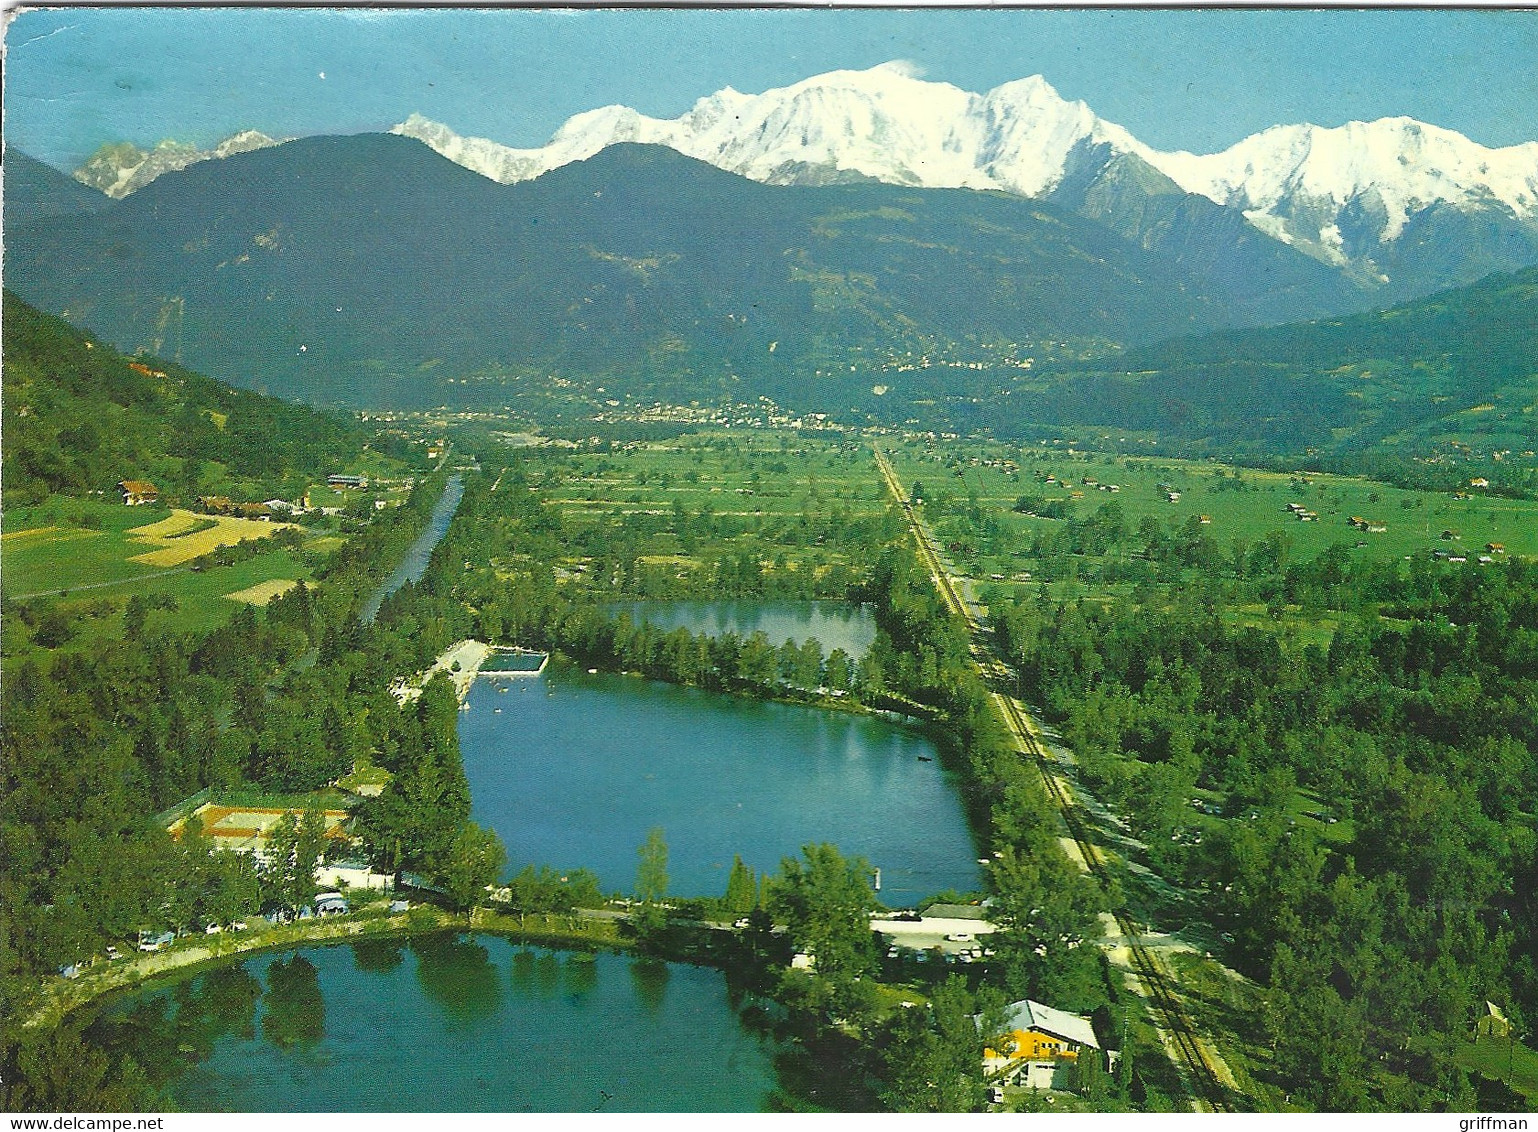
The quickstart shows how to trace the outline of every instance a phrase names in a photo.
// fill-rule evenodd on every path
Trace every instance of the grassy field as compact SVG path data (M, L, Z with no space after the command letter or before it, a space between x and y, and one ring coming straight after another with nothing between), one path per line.
M1489 1036L1482 1036L1474 1042L1460 1047L1454 1056L1458 1064L1493 1081L1502 1082L1526 1101L1529 1108L1538 1106L1538 1053L1520 1042Z
M227 599L248 604L264 606L274 598L294 588L298 583L295 579L278 578L268 580L235 592L224 594Z
M82 650L122 634L124 609L135 594L149 599L148 629L201 633L226 622L241 602L265 605L273 597L314 576L315 567L346 540L337 534L319 533L298 544L263 546L261 542L294 528L292 524L255 521L154 506L126 507L109 497L75 498L54 496L39 505L6 511L0 544L0 574L6 603L22 603L26 609L0 620L0 647L7 671L39 647L31 636L43 614L57 609L71 626L64 650ZM196 561L209 553L242 542L253 544L234 554L239 560L223 566Z
M123 507L94 500L60 500L51 506L23 509L6 516L6 532L0 542L0 568L5 596L12 599L130 581L179 567L220 547L255 538L267 538L292 525L199 515L181 509Z
M196 572L183 568L166 573L152 571L136 580L94 589L76 589L65 595L35 600L69 613L76 632L64 647L69 650L87 649L98 640L122 637L123 613L130 595L172 599L173 608L152 608L147 623L152 630L170 629L183 632L205 632L227 621L236 608L235 596L282 580L284 590L299 580L308 580L314 574L310 558L285 549L275 549L237 563ZM4 643L3 651L7 669L34 648L21 617L7 617L0 625Z
M783 533L806 516L842 514L851 519L880 514L888 507L868 446L837 437L808 439L792 433L721 431L688 435L667 441L632 442L611 453L571 453L553 449L531 462L549 504L561 511L564 522L577 526L609 524L639 515L712 514L736 532L691 550L666 533L653 537L640 556L644 564L686 572L702 563L702 553L741 552L756 544L771 568L823 570L847 557L833 547L801 544L786 538Z
M220 547L234 545L249 539L267 538L294 525L222 516L200 516L183 510L174 510L169 518L153 525L131 529L126 533L136 541L158 548L134 555L133 561L164 568L178 566L203 556Z
M154 566L132 561L129 540L119 532L50 525L7 533L0 547L0 583L8 597L18 597L60 589L117 582L156 573Z
M1022 448L981 442L890 443L899 477L909 489L920 484L929 521L943 541L970 542L973 551L958 560L977 577L1013 581L1037 570L1028 548L1033 537L1061 527L1063 520L1036 517L1011 510L1022 497L1066 504L1074 518L1087 518L1114 499L1129 530L1134 531L1149 517L1164 525L1196 520L1226 555L1238 540L1251 544L1275 532L1285 537L1292 562L1311 558L1334 544L1344 544L1352 554L1382 558L1430 555L1434 549L1467 557L1473 569L1489 543L1503 544L1507 555L1538 556L1538 502L1483 496L1472 488L1464 500L1450 494L1406 490L1359 478L1307 473L1263 472L1210 462L1113 455L1040 446ZM960 532L977 524L965 520L973 502L998 532L987 541ZM1287 510L1291 502L1317 514L1317 521L1303 522ZM1353 516L1388 528L1379 534L1351 526Z

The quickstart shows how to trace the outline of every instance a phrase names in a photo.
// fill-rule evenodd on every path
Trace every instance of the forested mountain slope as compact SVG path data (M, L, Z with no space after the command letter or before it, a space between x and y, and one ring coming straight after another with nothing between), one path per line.
M1520 455L1538 446L1538 419L1532 410L1538 387L1538 269L1526 269L1381 312L1264 329L1182 338L1125 353L1099 366L1058 367L1042 375L1035 391L1009 399L1008 414L1016 420L1099 423L1119 428L1152 430L1167 438L1251 455L1356 454L1402 449L1424 459L1434 458L1439 440Z
M371 445L402 459L421 461L420 450L348 416L321 412L229 386L166 361L149 357L133 360L57 318L38 312L8 291L4 294L4 498L7 506L34 501L51 492L71 494L110 490L123 478L153 480L166 493L180 492L188 500L199 491L226 494L238 486L275 495L308 484Z
M961 352L974 358L1072 355L1245 321L1240 302L1197 268L1054 205L998 193L858 184L817 187L762 185L656 146L618 145L526 184L496 185L404 137L364 135L303 140L170 173L99 215L38 224L10 234L8 284L34 303L94 327L124 349L154 348L229 381L313 400L397 406L495 400L506 380L581 377L685 400L723 393L794 398L804 407L834 408L869 386L874 361Z

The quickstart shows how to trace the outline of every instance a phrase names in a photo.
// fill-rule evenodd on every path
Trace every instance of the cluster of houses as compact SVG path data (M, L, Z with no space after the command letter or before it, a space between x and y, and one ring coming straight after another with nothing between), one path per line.
M303 507L278 498L262 502L251 502L237 503L224 496L201 496L198 501L198 509L205 514L237 517L261 521L271 521L274 515L301 513L307 509L308 498Z
M1489 565L1494 563L1496 555L1506 554L1504 544L1496 542L1485 543L1484 553L1477 555L1476 561L1481 565ZM1455 564L1468 562L1468 555L1460 550L1433 549L1432 554L1433 559ZM1443 540L1456 541L1459 537L1456 531L1444 530L1441 536Z
M1083 486L1093 488L1101 492L1110 493L1118 493L1122 490L1120 484L1108 483L1103 483L1090 476L1083 476L1080 481ZM1064 486L1072 486L1069 480L1065 479L1060 480L1055 474L1048 473L1041 478L1045 484L1060 484ZM1076 497L1082 497L1083 492L1078 492Z
M301 514L312 510L308 492L299 503L278 499L272 499L260 502L234 502L228 496L212 495L199 497L197 503L199 511L209 515L232 516L269 522L277 514ZM138 479L124 479L116 485L126 506L150 505L160 502L159 488L150 481ZM333 474L327 477L328 487L357 490L368 489L370 482L369 477L363 475ZM323 513L335 513L337 509L320 508ZM376 502L376 507L383 507L383 502Z
M1318 513L1308 509L1302 503L1288 503L1285 507L1286 511L1294 515L1299 522L1315 522L1319 520Z

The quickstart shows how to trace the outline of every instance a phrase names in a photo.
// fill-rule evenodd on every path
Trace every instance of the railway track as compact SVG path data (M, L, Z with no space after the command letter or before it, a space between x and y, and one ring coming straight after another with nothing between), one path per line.
M959 593L932 540L909 501L886 455L876 448L874 456L887 487L908 517L921 557L949 611L963 619L969 631L973 660L978 666L1003 717L1023 753L1035 761L1049 796L1058 810L1087 867L1109 897L1115 890L1100 848L1091 839L1079 807L1054 771L1055 763L1046 752L1016 700L998 687L1009 676L1006 666L984 645L984 627L978 614ZM1229 1093L1217 1075L1167 977L1145 945L1137 926L1125 909L1112 908L1112 914L1126 944L1133 966L1181 1061L1195 1099L1217 1113L1232 1108Z

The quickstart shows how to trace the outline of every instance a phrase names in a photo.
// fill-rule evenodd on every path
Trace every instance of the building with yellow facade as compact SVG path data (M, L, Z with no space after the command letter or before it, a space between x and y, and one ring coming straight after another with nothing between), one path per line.
M1014 1084L1039 1089L1066 1088L1065 1073L1086 1050L1093 1050L1097 1057L1101 1048L1089 1019L1028 1000L1021 1000L1007 1006L1003 1034L990 1040L997 1044L984 1050L983 1068L988 1078L1001 1084Z

